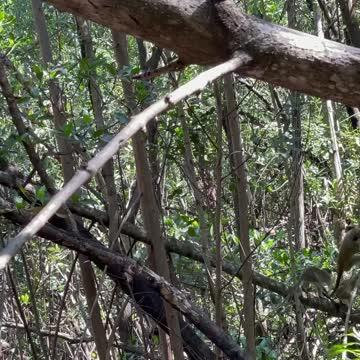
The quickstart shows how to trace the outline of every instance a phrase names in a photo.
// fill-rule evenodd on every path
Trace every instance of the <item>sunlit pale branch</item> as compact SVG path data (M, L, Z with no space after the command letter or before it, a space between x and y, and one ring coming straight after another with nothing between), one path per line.
M12 257L19 251L23 244L39 231L47 222L73 194L97 172L135 133L144 127L149 121L178 103L190 95L202 90L211 82L224 75L237 69L251 61L251 56L240 52L236 57L204 72L195 78L153 104L140 113L132 117L131 121L92 159L88 163L81 167L70 181L65 185L18 235L9 241L7 245L0 253L0 270L4 269Z

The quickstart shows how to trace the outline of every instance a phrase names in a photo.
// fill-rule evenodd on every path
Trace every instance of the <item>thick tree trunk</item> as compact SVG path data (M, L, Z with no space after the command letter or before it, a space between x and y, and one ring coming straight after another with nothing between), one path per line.
M46 0L61 9L84 17L113 29L140 37L153 42L161 47L170 49L176 52L184 63L213 64L226 60L238 49L248 52L253 58L252 63L240 71L242 76L248 76L312 95L330 99L354 106L360 104L360 93L358 85L360 81L360 50L293 30L272 24L241 13L230 0L218 2L191 0L182 1L170 0L156 0L151 2L151 7L146 0L127 1L123 0Z

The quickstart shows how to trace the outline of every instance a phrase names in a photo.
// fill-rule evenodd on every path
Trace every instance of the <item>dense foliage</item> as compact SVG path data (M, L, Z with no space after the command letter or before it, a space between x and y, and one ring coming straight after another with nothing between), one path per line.
M336 224L342 219L357 224L360 217L360 144L359 129L353 129L345 106L333 103L336 137L342 169L341 180L334 173L334 143L330 135L328 107L324 101L234 75L234 85L247 173L249 204L249 233L254 270L288 289L288 296L261 286L255 286L256 350L258 359L290 359L298 357L295 307L291 290L299 285L304 267L311 266L330 270L334 275L337 252ZM50 63L43 62L30 1L3 0L0 5L0 51L9 61L6 74L26 128L25 134L19 133L4 96L0 96L0 214L7 212L6 204L11 204L12 210L36 213L52 197L35 170L23 144L31 143L58 190L64 182L57 137L66 138L78 168L89 159L129 122L130 112L124 93L124 83L132 82L132 75L144 68L144 53L148 61L158 50L152 45L127 36L130 65L120 67L115 58L111 31L94 23L89 24L95 57L91 59L83 56L76 20L72 15L60 12L47 5L43 6L53 57ZM214 288L215 272L208 261L216 252L215 240L216 204L221 200L221 249L224 265L222 280L223 329L238 343L245 346L242 281L227 271L226 264L237 271L241 265L236 206L236 178L232 177L231 149L226 127L222 130L221 195L216 187L216 175L219 150L217 119L225 113L225 99L222 82L218 82L223 109L218 109L213 85L157 118L157 125L149 130L146 148L149 159L164 238L178 242L179 246L190 243L203 257L203 262L175 251L168 256L174 285L185 292L215 322ZM76 260L74 252L49 241L36 237L25 246L12 262L1 282L1 351L9 358L97 358L97 353L89 320L89 315L78 265L72 274L71 266ZM115 330L110 356L115 359L160 358L159 340L151 320L98 269L94 267L102 319L108 335ZM302 310L307 342L312 358L325 359L338 356L345 320L330 315L330 310L303 306ZM135 200L135 209L128 220L140 228L144 227L136 186L136 171L133 149L130 142L113 159L117 212L121 219L128 214L129 203ZM293 162L295 133L293 124L294 112L298 112L301 120L300 148L303 178L305 246L297 246L289 227L295 176ZM204 69L190 65L180 74L166 74L149 81L135 81L134 86L137 109L142 109L194 77ZM73 204L103 211L109 210L103 179L95 177L72 197ZM283 25L288 24L285 1L253 0L239 4L249 13ZM120 253L148 266L147 245L120 234ZM314 34L315 3L297 1L297 29ZM55 129L49 82L59 83L67 121L61 129ZM103 244L109 245L108 225L82 218L83 225ZM89 78L96 82L101 99L101 111L105 126L101 127L95 122L93 101L89 93ZM199 191L206 200L200 205L185 162L187 128L191 142L192 164ZM19 232L20 227L4 216L0 225L2 244ZM22 186L12 187L2 179L8 173L21 180ZM155 67L160 67L174 55L164 50ZM56 323L61 316L56 348L52 354ZM303 297L320 296L311 286ZM335 0L326 4L332 15L336 7ZM356 333L356 320L348 330ZM342 22L337 19L340 34L343 30ZM33 194L29 200L29 184ZM359 306L355 300L353 311ZM29 332L33 345L28 341ZM123 329L116 331L120 323Z

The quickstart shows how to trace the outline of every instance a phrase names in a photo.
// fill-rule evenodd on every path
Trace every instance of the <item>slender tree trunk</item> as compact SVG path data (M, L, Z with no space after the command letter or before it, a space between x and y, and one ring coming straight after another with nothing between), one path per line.
M291 233L290 235L295 244L295 249L299 250L305 247L304 207L303 171L302 137L301 120L301 104L302 98L300 94L295 92L290 93L291 115L292 149L292 167L290 177L290 208L291 218L290 222L291 226ZM288 24L290 28L297 29L297 10L298 0L289 0L287 4Z
M341 204L343 197L342 168L337 136L337 132L335 122L333 104L331 100L324 101L326 109L326 114L329 126L330 137L331 141L331 146L330 151L332 155L333 173L334 178L337 180L338 190L338 200ZM341 240L343 237L345 229L345 225L343 220L344 216L343 212L336 211L334 215L334 236L336 240L338 245L340 245ZM320 38L324 38L321 12L319 8L315 6L314 10L315 18L315 26L317 34Z
M161 203L161 193L160 189L161 187L159 181L160 170L158 154L158 148L157 144L158 130L156 119L152 119L146 126L147 148L148 148L147 155L149 162L152 176L153 180L153 184L155 191L156 199L160 205ZM142 39L136 39L138 47L139 59L140 66L142 71L151 71L158 66L160 58L159 56L153 63L150 60L146 61L147 57L147 48ZM142 106L146 107L156 100L156 90L154 85L151 81L142 80L143 85L147 90L149 95L144 100Z
M298 250L305 248L306 245L305 240L304 207L304 191L303 168L302 140L301 119L301 96L297 93L293 93L290 95L291 109L292 141L292 164L290 176L290 194L291 238L295 245L295 249Z
M89 77L88 85L91 102L97 130L103 130L106 126L103 115L103 106L101 90L97 83L97 76L95 68L94 70L95 58L95 53L91 36L90 26L87 21L80 17L77 17L76 20L80 41L82 58L88 60L90 67L93 71ZM112 158L102 167L102 174L105 184L105 194L108 206L107 210L109 221L109 245L116 249L118 248L117 242L119 234L119 216L118 195L116 189L114 174L114 166ZM131 309L130 304L127 304L121 313L118 319L119 333L121 341L126 344L130 335L129 333L130 325ZM109 344L107 347L107 357L109 357Z
M104 120L102 108L103 106L102 101L101 90L97 83L96 77L97 79L96 70L94 69L95 59L95 54L92 41L89 24L82 17L77 17L76 20L80 41L82 58L88 60L91 73L89 74L88 87L97 130L104 130L106 126ZM119 224L118 217L118 203L117 201L118 197L115 184L113 160L111 159L102 167L102 173L105 184L105 194L107 201L108 209L107 209L109 220L109 243L114 245L117 240L117 235Z
M243 142L240 129L235 92L233 86L233 78L231 74L224 77L224 85L227 113L226 122L231 144L234 178L237 196L237 200L238 206L236 216L239 221L238 235L240 239L240 256L243 263L243 271L244 305L245 333L249 355L251 359L255 359L255 306L254 287L252 281L252 261L250 253L251 252L249 236L249 221L248 202L247 185L246 162L242 142Z
M184 142L184 172L193 191L196 209L199 218L200 236L200 243L202 250L206 274L208 282L210 294L213 301L215 302L214 285L212 277L212 268L210 264L210 256L209 241L210 235L208 221L208 215L206 211L207 207L207 200L203 194L201 185L196 174L194 162L194 158L191 145L190 131L184 110L181 103L177 108L178 108L181 125L183 130Z
M160 221L160 214L157 202L155 196L149 161L146 154L145 147L145 138L143 132L139 132L133 136L133 146L135 157L138 184L141 195L141 207L145 230L152 243L150 258L153 267L159 275L163 276L168 281L170 281L170 274L168 260L163 240ZM171 346L175 360L184 360L182 341L180 328L178 314L168 303L164 303L166 315L167 325L169 329ZM126 39L125 35L113 32L113 37L115 48L115 54L119 67L126 66L129 64ZM124 93L128 107L134 115L137 111L135 97L131 83L123 81ZM168 355L164 354L168 359Z
M91 322L91 328L100 360L105 360L106 356L107 341L104 327L101 318L99 305L97 300L96 287L93 269L90 261L85 256L81 255L79 257L80 268ZM63 128L67 121L65 115L61 93L59 86L55 80L51 80L49 84L50 95L54 118L54 122L57 133L56 138L59 150L61 154L62 169L65 182L69 181L74 174L74 159L72 153L72 147L63 134ZM44 64L51 64L52 58L51 45L40 0L32 0L32 5L36 29L38 34L41 53Z
M350 44L355 47L360 47L360 31L359 24L356 18L356 13L355 6L352 0L337 0L340 7L341 13L346 26L346 29Z
M218 149L217 152L217 157L214 171L216 184L216 199L214 219L214 233L215 243L216 265L215 295L215 312L216 324L222 329L225 321L226 321L222 303L223 302L222 295L222 253L221 230L221 217L222 183L222 173L223 143L222 139L223 123L224 120L223 115L221 97L220 88L220 84L217 80L214 85L214 93L216 102L217 114L217 129L216 144ZM217 354L218 359L222 359L223 357L219 350Z
M292 161L291 168L289 172L290 196L290 216L288 228L290 257L292 274L294 278L296 273L295 261L297 251L306 247L305 246L304 205L303 170L302 138L301 119L301 94L293 92L290 94L291 112L290 119L291 123L292 141ZM306 330L304 322L304 316L300 300L300 292L299 287L295 287L294 295L296 324L296 335L300 358L306 360L311 358L310 355L306 338ZM290 28L297 29L297 0L288 0L287 5L288 23Z
M43 357L45 359L49 358L48 357L48 348L45 342L45 340L42 334L41 333L41 321L40 316L37 305L37 302L33 285L27 261L23 251L21 251L21 257L23 262L25 275L26 276L27 286L31 295L30 298L32 310L34 314L35 326L39 339Z
M331 100L328 100L324 103L326 103L327 115L329 125L329 129L331 142L331 148L333 167L334 178L340 182L342 178L342 168L339 149L337 138L337 134L335 128L334 113L333 104Z

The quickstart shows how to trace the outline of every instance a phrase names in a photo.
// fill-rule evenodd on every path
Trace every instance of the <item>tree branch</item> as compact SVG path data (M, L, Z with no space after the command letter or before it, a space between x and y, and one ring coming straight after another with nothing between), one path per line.
M61 10L76 14L118 31L124 32L150 41L161 47L170 49L177 53L183 64L195 64L212 65L229 59L239 49L251 55L254 60L241 70L241 75L251 77L308 94L341 102L350 106L358 106L360 99L359 85L360 81L360 50L328 40L320 39L315 36L272 24L242 13L234 4L233 0L216 1L183 0L153 0L150 7L148 0L46 0Z
M168 252L175 253L193 260L203 263L204 259L201 250L193 243L185 241L180 241L175 238L170 237L165 242L165 246ZM345 318L346 314L346 306L341 305L323 298L307 297L299 297L304 306L323 311L332 316ZM253 277L254 284L277 294L285 298L291 294L291 289L280 282L272 279L259 273L254 270ZM106 213L100 210L92 209L82 205L73 205L69 205L70 210L80 216L106 226L109 226L108 218ZM150 245L151 243L147 237L145 232L133 224L126 222L123 226L121 232L125 235L129 236L135 240ZM16 183L21 185L21 181L5 172L0 171L0 184L18 190ZM242 279L241 273L238 272L239 266L224 260L223 265L223 271L229 275ZM0 197L0 214L5 215L9 212L12 207L8 204L2 203ZM360 322L360 313L355 313L351 320L355 322ZM210 258L210 265L215 267L215 260ZM23 192L19 191L20 195Z
M131 259L116 254L98 241L83 227L79 227L79 234L66 230L66 223L63 218L55 216L52 220L52 224L47 224L38 232L39 236L52 241L60 245L76 251L86 256L101 269L107 268L107 273L122 289L129 296L166 331L167 330L163 299L180 312L197 328L225 353L232 359L244 359L242 350L236 342L227 335L204 315L201 310L191 303L186 295L155 273L145 267L141 266ZM185 351L196 352L197 358L201 355L201 359L214 359L213 354L208 348L184 321L180 321L181 333L185 343ZM32 214L28 211L20 212L16 210L1 214L16 224L24 225L31 221Z
M0 270L4 269L12 257L20 250L24 243L39 231L47 222L73 194L97 172L135 133L145 126L148 122L195 92L203 90L208 84L225 74L233 71L250 61L251 59L247 54L238 54L238 57L232 59L204 72L195 78L153 104L137 115L133 116L131 120L99 153L77 172L49 202L16 237L9 241L6 247L0 253Z

